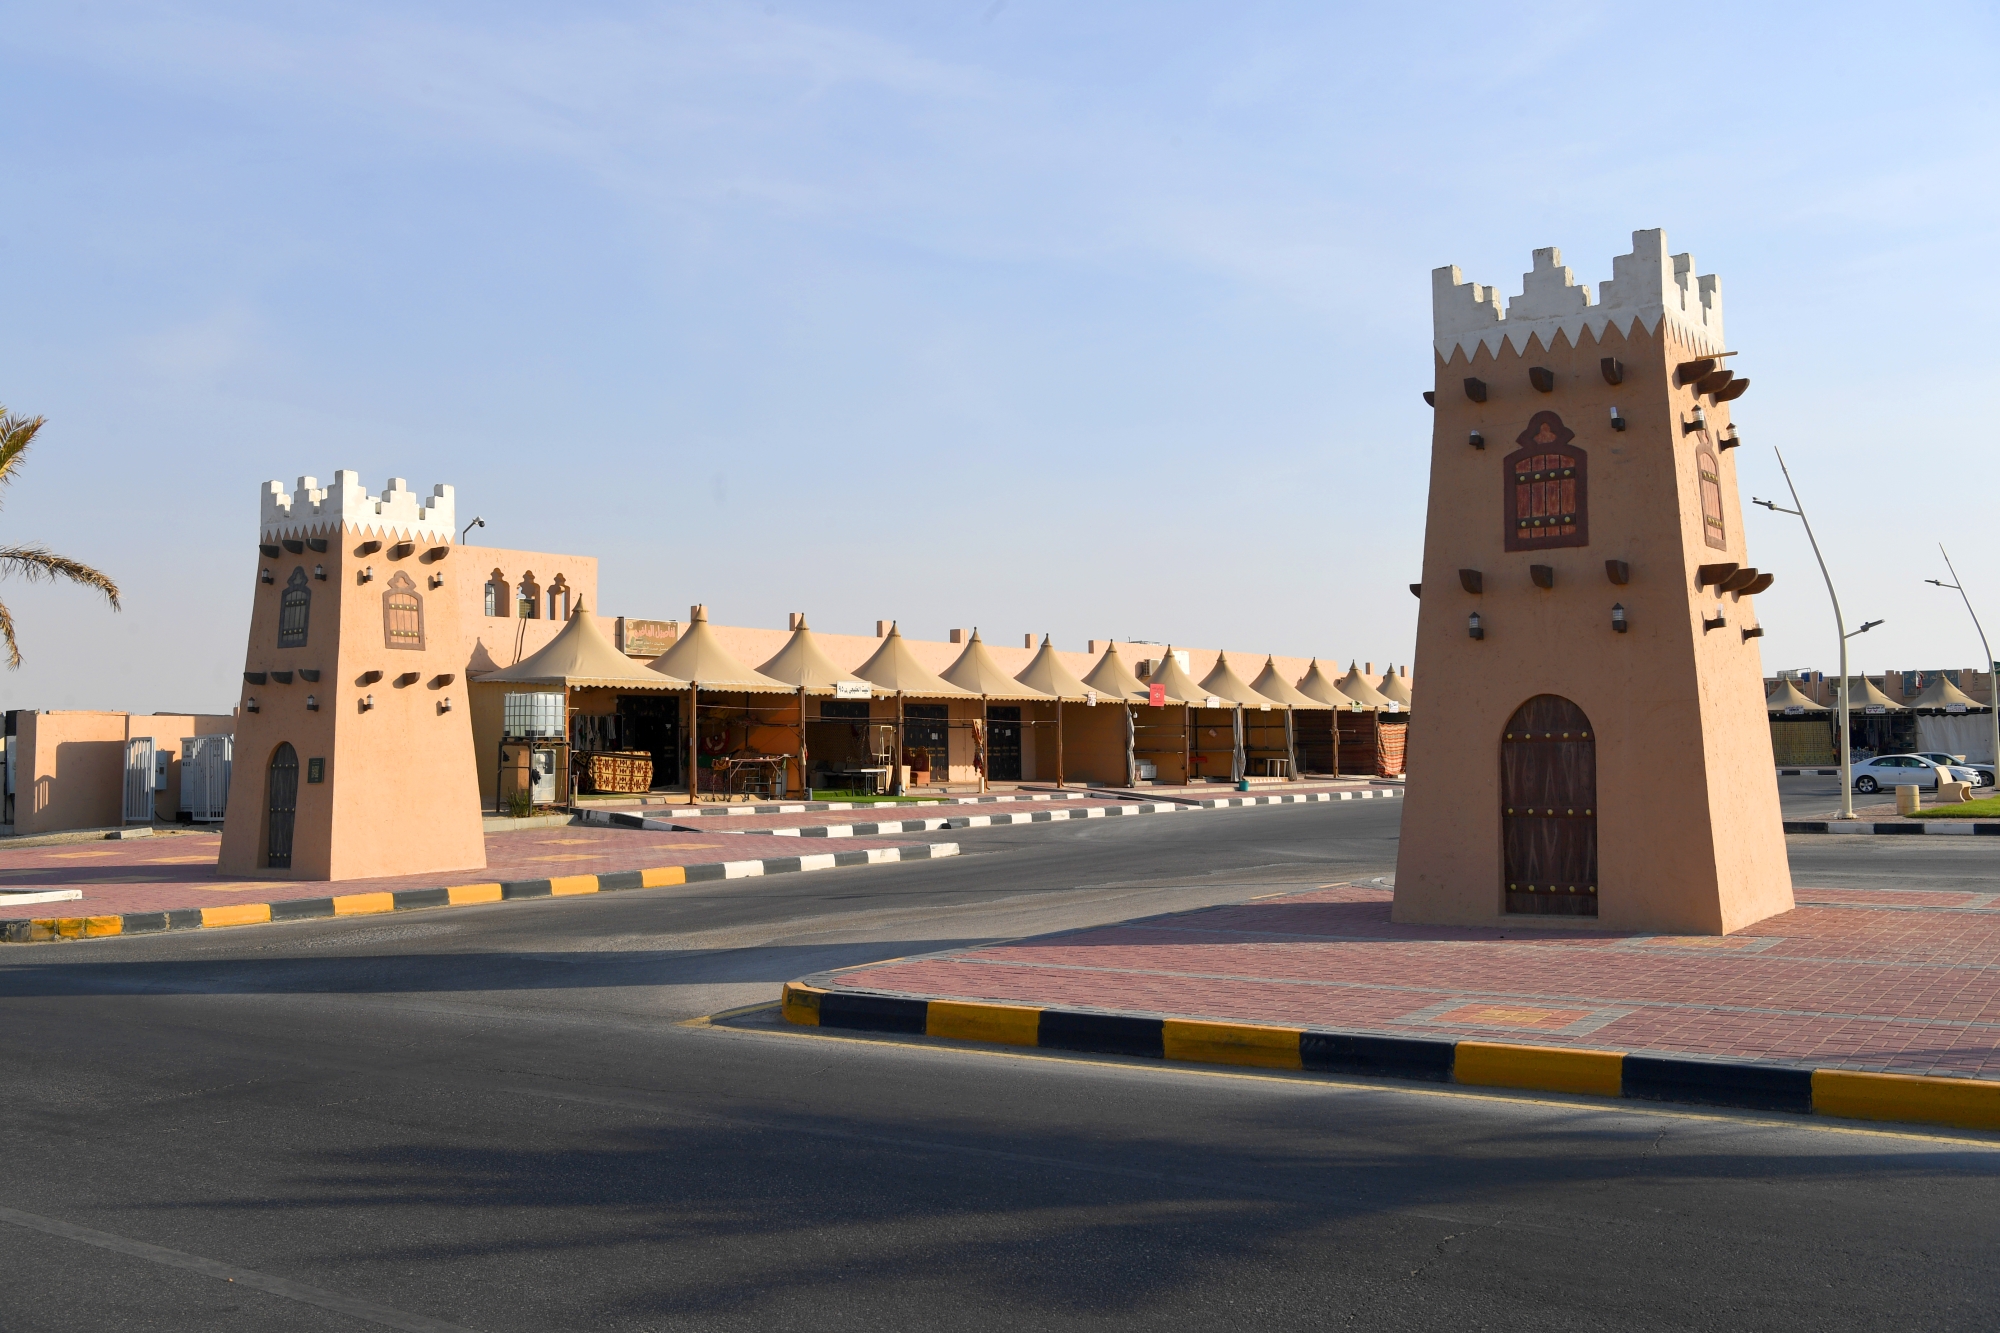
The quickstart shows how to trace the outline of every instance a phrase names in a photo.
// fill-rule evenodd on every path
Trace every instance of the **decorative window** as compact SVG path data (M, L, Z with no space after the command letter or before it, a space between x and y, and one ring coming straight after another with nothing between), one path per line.
M517 589L517 615L525 620L539 618L539 588L531 571L527 571Z
M1708 546L1717 549L1726 549L1727 544L1717 457L1703 444L1695 452L1704 540Z
M492 572L484 590L484 614L489 617L506 618L509 614L510 588L504 573L496 568Z
M399 570L390 579L383 596L385 638L386 648L422 651L425 646L422 598L407 572Z
M570 590L563 575L558 573L547 591L547 606L548 618L552 620L565 621L570 617Z
M1505 548L1511 552L1588 545L1587 454L1573 445L1574 434L1553 411L1537 412L1517 439L1518 449L1503 461Z
M311 594L308 576L302 566L294 569L282 594L279 614L278 643L279 648L306 646L307 641Z

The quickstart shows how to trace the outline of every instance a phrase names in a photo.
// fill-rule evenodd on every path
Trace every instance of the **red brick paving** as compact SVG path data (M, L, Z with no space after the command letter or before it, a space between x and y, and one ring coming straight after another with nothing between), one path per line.
M124 914L512 880L521 880L908 845L909 839L853 838L834 844L803 846L793 840L600 828L571 825L487 834L487 867L400 877L334 881L225 878L216 872L220 835L193 834L120 842L101 842L0 850L0 888L12 890L74 888L83 890L83 899L9 907L0 895L0 917L32 917Z
M898 994L1432 1037L1526 1040L1534 1044L1667 1052L1909 1072L2000 1077L2000 911L1989 894L1800 888L1798 909L1727 937L1670 937L1524 928L1517 930L1416 927L1390 923L1388 891L1349 885L835 974L833 984Z

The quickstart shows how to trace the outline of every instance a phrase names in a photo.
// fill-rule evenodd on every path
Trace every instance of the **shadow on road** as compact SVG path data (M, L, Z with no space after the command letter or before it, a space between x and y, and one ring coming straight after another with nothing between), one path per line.
M987 939L878 941L700 950L583 950L541 953L472 951L316 958L176 960L18 964L0 969L0 998L105 995L186 994L410 993L598 989L641 986L793 981L805 973L994 942Z

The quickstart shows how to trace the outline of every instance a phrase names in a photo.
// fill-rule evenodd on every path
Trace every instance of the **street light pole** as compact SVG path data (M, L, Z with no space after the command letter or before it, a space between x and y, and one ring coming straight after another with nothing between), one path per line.
M1925 581L1931 584L1959 591L1981 641L1982 649L1989 672L1989 704L1993 735L1996 775L2000 775L2000 663L1994 660L1982 627L1946 551L1940 542L1940 549L1953 581L1948 583L1933 579Z
M1780 451L1774 449L1796 507L1787 509L1770 501L1753 498L1753 503L1772 511L1790 514L1800 517L1827 586L1834 611L1839 639L1838 730L1841 788L1840 820L1853 820L1850 726L1850 698L1847 647L1847 640L1883 623L1879 620L1867 622L1850 634L1844 630L1844 620L1833 583Z

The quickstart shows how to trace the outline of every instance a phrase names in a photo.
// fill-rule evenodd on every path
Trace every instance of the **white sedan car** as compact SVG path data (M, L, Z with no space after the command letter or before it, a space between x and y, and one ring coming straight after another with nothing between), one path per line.
M1855 791L1865 794L1902 786L1914 786L1935 791L1940 780L1978 782L1980 777L1973 769L1941 765L1916 753L1878 757L1853 765L1853 784Z
M1943 753L1921 752L1918 757L1928 759L1934 763L1972 771L1976 776L1976 784L1984 786L1995 786L1995 765L1982 762L1968 762L1959 757Z

